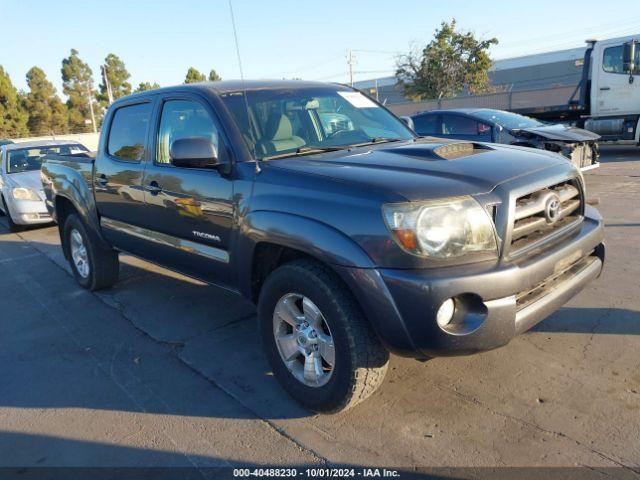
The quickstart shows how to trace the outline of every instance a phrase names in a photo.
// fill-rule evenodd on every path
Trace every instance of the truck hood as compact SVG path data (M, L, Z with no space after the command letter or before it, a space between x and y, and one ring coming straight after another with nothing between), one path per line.
M303 173L319 175L368 186L399 195L410 201L448 196L469 195L487 193L504 182L545 169L569 164L561 156L543 151L503 145L419 140L414 142L335 152L327 154L268 161L269 166ZM446 153L446 148L455 145L465 148L467 153Z
M516 136L518 132L524 132L538 136L550 140L570 142L581 142L598 140L600 136L588 130L561 124L555 124L536 127L526 128L512 131Z

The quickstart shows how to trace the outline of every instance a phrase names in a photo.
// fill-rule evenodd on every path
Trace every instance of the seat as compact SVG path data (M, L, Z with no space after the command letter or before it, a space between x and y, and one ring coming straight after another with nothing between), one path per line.
M306 144L303 138L293 135L293 128L291 122L287 116L283 114L276 114L270 118L266 125L264 138L259 141L266 154L276 154L296 149Z

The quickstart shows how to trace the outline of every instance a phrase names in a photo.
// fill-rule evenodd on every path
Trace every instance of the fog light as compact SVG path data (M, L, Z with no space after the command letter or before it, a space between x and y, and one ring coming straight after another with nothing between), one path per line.
M436 320L439 326L443 328L447 326L451 321L454 315L455 311L455 303L453 299L449 298L442 303L437 312Z

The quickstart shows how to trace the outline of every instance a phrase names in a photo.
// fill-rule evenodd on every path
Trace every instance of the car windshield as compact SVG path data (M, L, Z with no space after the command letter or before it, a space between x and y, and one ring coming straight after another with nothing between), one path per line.
M44 155L51 154L70 155L85 152L89 152L87 148L79 144L66 144L64 145L56 145L50 146L32 147L10 150L7 153L7 173L17 173L35 170L40 170Z
M355 145L414 139L414 135L400 120L361 93L341 87L324 87L320 88L296 88L249 90L246 95L243 91L225 93L220 96L231 113L249 148L256 158L283 157L345 148Z
M541 122L532 118L509 112L497 110L479 110L473 113L474 115L484 120L492 122L501 126L507 129L519 129L543 126L544 124Z

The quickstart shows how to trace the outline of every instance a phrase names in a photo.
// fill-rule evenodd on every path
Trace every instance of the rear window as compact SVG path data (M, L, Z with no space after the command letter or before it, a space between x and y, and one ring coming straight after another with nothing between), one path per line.
M151 110L151 104L148 103L122 107L117 109L114 114L109 134L107 151L110 155L126 161L141 161L144 156L147 132Z

